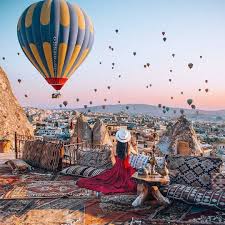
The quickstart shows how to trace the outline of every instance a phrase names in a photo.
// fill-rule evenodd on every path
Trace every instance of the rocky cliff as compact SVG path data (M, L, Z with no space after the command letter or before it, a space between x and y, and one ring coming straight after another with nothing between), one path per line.
M11 87L8 79L6 74L0 66L0 139L5 138L11 140L13 145L14 135L15 131L16 132L21 135L29 135L27 136L33 135L33 129L27 118L23 109L19 104L11 89Z

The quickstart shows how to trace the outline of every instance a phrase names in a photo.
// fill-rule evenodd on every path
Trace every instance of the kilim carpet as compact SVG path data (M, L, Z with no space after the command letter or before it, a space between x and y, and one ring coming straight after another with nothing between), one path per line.
M76 181L36 181L22 186L16 186L11 190L2 196L0 197L3 199L22 199L43 198L49 198L70 197L80 197L87 196L88 198L89 194L86 189L82 189L77 187L76 185Z

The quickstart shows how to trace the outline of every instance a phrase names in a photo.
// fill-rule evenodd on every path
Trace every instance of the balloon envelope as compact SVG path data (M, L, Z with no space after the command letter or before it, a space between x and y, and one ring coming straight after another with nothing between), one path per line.
M68 3L64 0L45 0L32 4L22 13L17 26L17 34L19 42L23 51L27 57L49 84L56 90L60 90L70 77L82 63L89 53L92 47L94 39L94 29L91 20L83 10L77 5Z

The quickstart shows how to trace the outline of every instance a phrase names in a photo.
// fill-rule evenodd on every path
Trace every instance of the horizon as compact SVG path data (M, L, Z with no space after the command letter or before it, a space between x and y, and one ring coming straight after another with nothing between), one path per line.
M0 65L8 76L13 92L20 103L24 107L46 108L47 107L56 108L66 99L69 103L68 108L82 108L84 104L90 107L105 105L115 105L119 99L122 105L135 104L145 104L157 107L158 103L174 108L190 109L186 103L187 99L192 98L198 110L214 111L225 110L225 90L224 86L225 80L225 66L224 62L225 56L225 2L220 0L180 1L166 2L162 0L157 1L151 0L141 0L138 5L134 0L106 2L102 0L91 1L69 0L70 4L76 2L91 18L95 28L95 38L93 48L88 57L66 84L61 91L62 97L58 99L51 99L51 94L55 91L41 76L25 56L21 49L17 39L16 28L19 17L28 6L37 1L31 0L18 1L8 0L1 0L0 26L4 28L0 38ZM167 41L163 41L162 31L166 32ZM114 52L108 50L109 44L115 48ZM146 69L142 66L149 62L151 66ZM188 68L188 63L193 63L193 69ZM204 88L209 88L209 93L205 93ZM112 71L112 62L115 62L115 67ZM75 102L77 98L81 99L79 103ZM22 79L21 85L16 81ZM89 105L89 101L93 101L93 105ZM109 91L106 86L112 86ZM120 30L117 34L114 29ZM151 83L152 87L146 88ZM93 92L96 87L98 92ZM108 102L103 102L106 97ZM204 81L208 79L208 85ZM170 55L176 54L174 58ZM138 53L133 56L133 52ZM4 62L1 57L5 57ZM167 79L172 79L171 83ZM197 90L201 88L201 93ZM183 91L184 95L179 94ZM27 94L28 98L23 97ZM172 68L173 72L169 73Z

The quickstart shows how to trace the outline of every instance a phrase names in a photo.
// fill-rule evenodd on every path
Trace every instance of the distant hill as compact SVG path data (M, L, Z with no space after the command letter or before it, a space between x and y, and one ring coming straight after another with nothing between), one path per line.
M89 107L86 109L83 108L75 109L80 112L87 112L88 108L89 110L90 108L91 112L96 112L117 113L123 111L129 114L142 114L149 115L155 117L176 117L180 115L180 108L170 108L168 112L164 114L163 109L156 106L149 105L145 104L127 104L125 105L119 104L115 105L105 105L105 109L102 108L102 106L97 106ZM212 121L210 120L217 121L221 121L225 120L225 110L212 111L184 109L185 113L185 115L189 118L201 120L206 120ZM174 110L176 110L176 113L174 113ZM126 108L128 105L128 109ZM198 111L198 115L196 112Z

